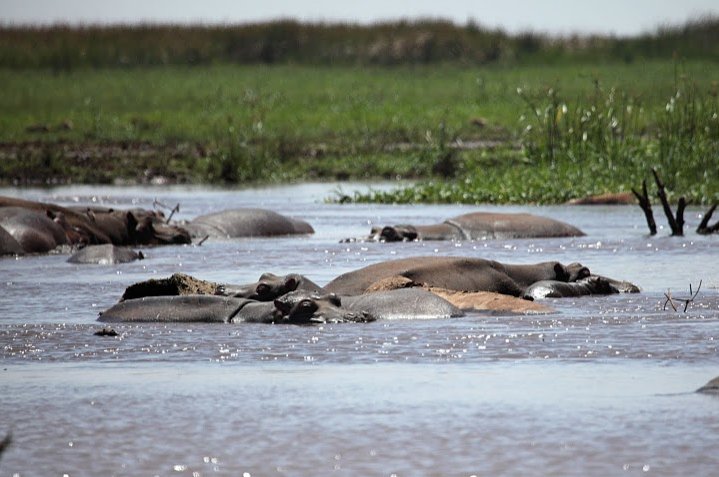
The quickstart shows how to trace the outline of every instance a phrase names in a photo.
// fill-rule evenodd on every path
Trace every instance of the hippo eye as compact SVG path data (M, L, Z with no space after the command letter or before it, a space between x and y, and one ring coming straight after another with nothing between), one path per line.
M268 294L270 290L270 286L266 284L262 283L261 283L257 285L256 289L256 293L259 295L263 295Z

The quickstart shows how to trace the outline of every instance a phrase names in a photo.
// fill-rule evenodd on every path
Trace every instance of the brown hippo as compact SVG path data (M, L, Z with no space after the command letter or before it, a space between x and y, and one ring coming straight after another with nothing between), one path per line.
M541 238L584 236L583 232L575 227L560 221L524 213L503 213L475 212L458 216L447 220L440 224L426 225L399 225L379 227L373 227L369 236L364 240L386 242L420 240L471 240L496 239Z
M269 210L252 208L237 208L200 216L189 222L183 224L190 232L193 237L235 238L242 237L263 237L302 234L314 234L314 229L307 222L297 219L290 218Z
M521 296L525 288L539 280L556 280L564 282L574 281L590 275L589 269L576 262L566 266L556 262L545 262L536 264L520 265L503 264L495 261L478 258L428 256L430 257L413 257L377 263L339 276L325 286L326 291L342 295L357 295L365 293L372 284L380 280L396 276L401 276L423 285L461 291L488 291L517 296Z

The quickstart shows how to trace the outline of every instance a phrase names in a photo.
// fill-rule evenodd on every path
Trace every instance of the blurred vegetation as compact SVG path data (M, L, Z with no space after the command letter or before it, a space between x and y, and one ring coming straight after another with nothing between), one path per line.
M719 17L702 17L681 26L667 26L637 37L583 36L553 37L531 32L511 36L502 30L486 28L472 21L463 26L441 20L401 21L364 26L352 24L301 23L289 20L255 24L211 26L145 25L69 27L61 25L30 27L0 26L0 68L47 68L56 71L70 71L77 68L133 67L171 65L249 64L362 65L390 65L431 64L452 62L467 65L534 63L621 61L629 62L641 59L667 58L673 55L688 59L716 59L719 55Z
M396 202L556 202L593 193L628 191L657 167L670 190L699 202L719 201L717 100L719 19L704 19L679 27L669 27L635 38L587 37L553 38L529 33L515 36L469 24L464 27L437 21L392 23L369 26L301 24L289 21L255 25L212 27L147 26L0 28L0 184L168 182L244 183L326 179L419 179L417 186L388 193L375 193L351 199Z

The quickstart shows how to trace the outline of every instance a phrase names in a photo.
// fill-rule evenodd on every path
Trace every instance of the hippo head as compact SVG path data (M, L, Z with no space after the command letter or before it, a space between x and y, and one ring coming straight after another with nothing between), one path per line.
M364 311L357 313L342 308L341 299L333 293L320 295L314 292L309 292L302 290L298 290L286 294L274 300L275 307L283 314L283 322L293 324L311 324L357 322L370 322L376 319Z
M396 226L373 227L371 230L369 239L375 241L386 242L412 241L418 239L418 234L416 228L410 225L395 225Z
M559 263L555 263L554 269L556 276L556 280L566 282L574 282L590 276L591 272L588 268L577 262L573 262L566 266Z
M270 273L265 273L260 276L258 282L241 286L238 290L232 292L232 296L240 298L246 298L261 301L270 301L282 296L297 289L302 279L301 275L293 274L289 274L284 276L280 276Z
M191 238L189 232L181 227L167 224L162 221L160 217L150 213L144 214L139 214L134 211L127 211L127 218L128 229L132 241L136 244L158 245L165 244L187 244L191 243Z

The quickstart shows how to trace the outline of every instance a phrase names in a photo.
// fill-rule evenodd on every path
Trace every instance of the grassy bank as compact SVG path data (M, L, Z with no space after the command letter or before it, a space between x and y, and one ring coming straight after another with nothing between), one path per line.
M650 61L631 64L467 67L454 64L384 68L233 65L123 69L77 69L59 74L44 70L0 70L4 93L0 98L0 180L5 183L110 182L116 179L142 181L162 177L181 182L240 183L251 181L276 182L297 179L393 178L397 176L428 179L419 188L361 199L391 201L556 202L587 193L627 189L639 183L651 166L662 168L668 185L703 203L718 200L716 132L716 82L719 78L719 64L712 61ZM582 122L583 115L600 111L603 117ZM667 115L672 97L677 114ZM622 121L621 127L612 126L612 120Z

